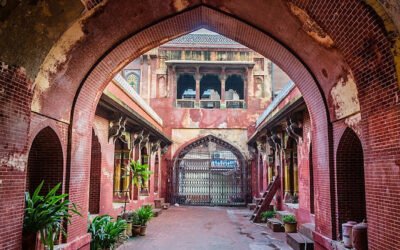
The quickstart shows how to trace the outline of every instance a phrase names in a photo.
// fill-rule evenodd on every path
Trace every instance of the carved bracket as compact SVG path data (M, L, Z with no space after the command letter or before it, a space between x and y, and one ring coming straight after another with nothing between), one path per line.
M303 134L303 129L301 126L299 121L294 119L290 117L288 120L288 124L286 128L286 131L290 137L291 137L297 142L295 143L299 143L299 140L302 138Z
M109 141L111 138L114 144L119 137L123 142L127 143L127 141L123 137L122 135L126 132L126 128L127 118L122 116L117 120L111 121L110 120L109 129Z
M161 150L161 154L163 155L167 153L169 148L168 144L167 146L166 144Z
M159 139L158 141L151 143L151 153L156 153L160 147L160 145L161 141Z
M149 143L149 138L150 134L146 134L148 135L144 135L142 141L140 143L140 149L143 149L146 145L148 141Z

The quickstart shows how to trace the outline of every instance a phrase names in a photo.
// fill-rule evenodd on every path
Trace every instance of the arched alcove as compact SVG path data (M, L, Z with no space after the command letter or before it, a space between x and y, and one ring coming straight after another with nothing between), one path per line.
M212 100L220 100L221 96L221 82L218 76L216 75L207 74L202 77L200 81L200 97L201 99Z
M365 184L364 173L364 160L362 144L356 133L351 129L347 127L340 140L336 155L336 171L337 193L338 222L340 234L341 232L341 224L351 220L359 222L366 218Z
M195 99L196 95L196 83L193 75L189 74L183 74L179 76L177 83L177 99Z
M225 88L227 94L225 94L225 99L228 100L237 100L237 98L240 100L244 100L244 83L243 78L239 75L234 75L231 75L226 79ZM228 94L228 92L232 92L232 95Z
M29 154L28 161L26 190L33 194L36 187L44 180L44 185L42 189L42 193L46 193L57 184L63 181L63 155L61 143L58 136L52 128L46 127L38 133L32 143ZM62 193L62 187L57 192Z
M102 154L101 149L101 145L97 136L94 130L92 130L92 138L91 161L90 174L89 197L89 213L94 214L99 214L100 204L101 170Z

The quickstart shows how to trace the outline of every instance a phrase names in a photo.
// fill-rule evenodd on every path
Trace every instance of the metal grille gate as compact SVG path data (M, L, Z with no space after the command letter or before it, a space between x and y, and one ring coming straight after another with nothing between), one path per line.
M212 206L216 205L227 206L236 206L245 205L247 193L246 163L239 151L223 141L212 136L208 136L188 146L180 153L178 158L174 159L174 163L170 172L171 185L169 190L170 194L170 202L187 205L201 205Z

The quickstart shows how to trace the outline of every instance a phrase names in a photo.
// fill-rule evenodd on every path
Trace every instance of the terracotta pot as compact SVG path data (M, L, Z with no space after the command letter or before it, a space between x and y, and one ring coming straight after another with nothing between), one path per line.
M22 240L22 249L25 250L45 250L46 248L42 243L40 240L40 233L38 232L25 232L24 230Z
M132 236L135 236L140 235L141 227L140 225L132 225Z
M287 233L295 233L297 230L297 223L284 223L285 231Z
M145 236L146 232L146 230L147 226L141 226L140 229L140 234L141 236Z
M36 249L36 245L38 238L38 233L32 232L23 232L22 243L22 249L27 250L34 250Z

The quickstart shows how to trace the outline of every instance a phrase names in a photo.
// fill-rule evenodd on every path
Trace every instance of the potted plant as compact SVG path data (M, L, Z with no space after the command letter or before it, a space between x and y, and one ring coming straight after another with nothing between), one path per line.
M66 236L65 226L66 222L71 223L70 219L74 213L81 216L77 209L75 204L70 202L67 198L69 194L56 194L62 184L60 182L45 195L40 195L44 182L43 180L35 190L33 194L25 193L25 212L23 229L24 233L23 242L23 249L35 249L37 235L39 232L40 238L40 242L50 250L54 249L54 245L59 240L60 234Z
M154 215L154 214L150 205L146 205L137 210L137 218L133 226L133 233L140 234L138 235L144 236L146 233L147 223Z
M88 231L92 236L92 240L90 245L90 249L92 250L115 249L117 243L126 238L126 236L124 235L127 225L126 221L122 219L118 219L114 221L112 217L108 215L101 215L103 216L98 216L94 218L92 222L89 226Z
M133 213L135 212L125 212L121 214L120 218L126 221L127 225L125 232L125 235L129 237L133 236L132 235L132 221Z
M287 233L295 233L297 230L297 221L295 216L293 215L284 215L282 219L282 220L284 224L286 234Z
M140 235L141 227L140 221L138 215L136 211L135 211L133 212L132 213L132 236L135 236Z
M263 222L267 222L267 220L273 218L275 216L276 212L272 210L268 210L270 211L265 211L261 213L261 221Z

